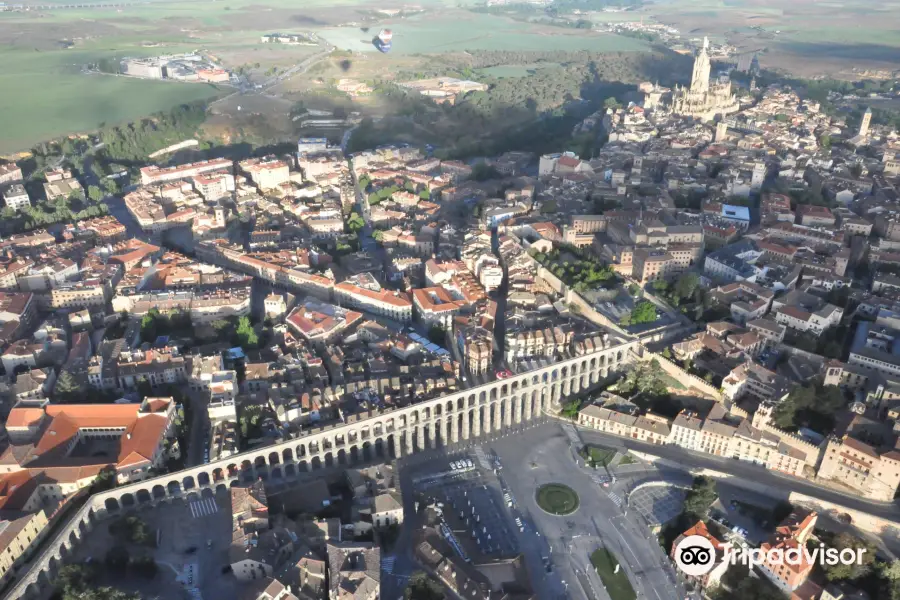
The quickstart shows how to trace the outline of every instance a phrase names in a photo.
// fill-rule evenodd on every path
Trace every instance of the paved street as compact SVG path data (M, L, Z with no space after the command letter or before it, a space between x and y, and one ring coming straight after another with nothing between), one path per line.
M816 485L808 481L768 470L764 467L728 458L714 457L704 453L691 452L672 445L661 446L606 434L592 430L578 429L585 443L592 443L620 449L631 449L667 459L668 461L682 465L684 470L699 468L713 469L728 473L733 476L760 484L770 486L773 495L779 494L786 499L790 492L798 492L821 500L838 504L884 518L900 521L900 508L894 503L881 503L868 501L849 494Z
M516 498L517 508L531 527L519 533L520 545L529 562L532 581L539 598L555 598L562 594L572 598L607 598L600 581L589 561L590 554L601 546L613 551L628 575L640 597L661 600L679 597L673 572L655 538L634 513L626 514L623 499L624 493L599 486L586 468L576 466L569 438L556 423L551 423L532 430L485 445L486 451L495 452L503 467L499 474ZM575 513L563 517L547 514L535 502L535 490L545 483L560 483L570 486L580 497L580 507ZM544 556L553 564L553 574L533 567L542 564Z

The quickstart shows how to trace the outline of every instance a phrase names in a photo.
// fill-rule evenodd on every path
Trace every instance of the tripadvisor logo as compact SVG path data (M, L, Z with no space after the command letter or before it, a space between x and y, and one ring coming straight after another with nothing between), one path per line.
M830 566L839 565L861 565L866 549L846 549L827 548L822 544L810 550L803 546L786 549L774 547L769 549L736 547L726 542L719 545L719 551L723 552L723 561L732 565L741 564L751 569L756 566L775 565L803 566L817 563ZM698 535L690 535L681 540L675 548L674 559L679 569L689 576L699 577L710 572L716 564L716 548L706 537Z

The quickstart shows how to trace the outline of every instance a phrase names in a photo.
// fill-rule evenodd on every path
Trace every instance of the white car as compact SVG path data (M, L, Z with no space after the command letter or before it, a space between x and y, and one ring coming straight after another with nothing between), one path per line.
M471 459L466 459L466 466L469 468L473 468L474 466L474 465Z

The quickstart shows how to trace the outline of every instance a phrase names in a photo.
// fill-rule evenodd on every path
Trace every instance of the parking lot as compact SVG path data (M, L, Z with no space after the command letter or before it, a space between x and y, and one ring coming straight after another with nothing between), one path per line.
M630 495L628 501L629 507L637 510L651 526L663 525L679 515L682 510L686 494L685 490L671 486L651 486L638 489Z
M418 474L413 481L416 491L434 499L442 510L444 520L456 538L467 558L474 560L512 556L518 553L518 547L508 518L504 513L504 500L495 487L487 484L483 476L480 462L477 457L466 454L455 454L447 457L447 461L434 461L435 470Z

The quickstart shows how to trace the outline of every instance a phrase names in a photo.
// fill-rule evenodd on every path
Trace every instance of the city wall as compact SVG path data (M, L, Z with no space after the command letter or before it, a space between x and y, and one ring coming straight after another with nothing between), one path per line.
M692 388L720 402L724 400L722 393L712 385L704 380L686 371L671 361L659 354L645 351L641 357L643 361L657 360L663 370L683 385L689 388Z

